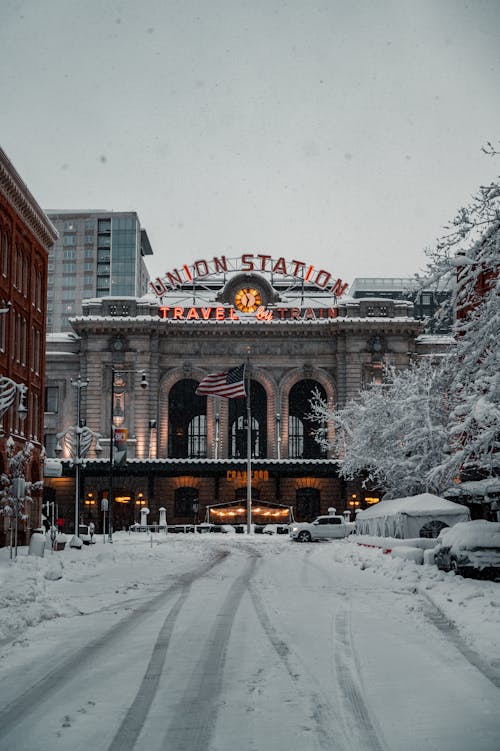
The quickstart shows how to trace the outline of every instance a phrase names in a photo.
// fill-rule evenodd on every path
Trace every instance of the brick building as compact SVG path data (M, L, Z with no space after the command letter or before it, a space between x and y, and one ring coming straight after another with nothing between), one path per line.
M29 442L33 447L31 458L22 468L26 482L42 481L42 459L44 416L44 376L45 360L47 267L48 251L57 237L56 231L3 151L0 148L0 310L0 400L2 407L0 446L0 473L4 473L11 479L12 473L9 458L22 451ZM41 492L37 491L26 508L27 518L20 518L18 540L20 544L26 541L31 528L39 526L41 519ZM10 517L4 513L0 518L0 545L6 544L10 527ZM9 505L4 495L1 506Z

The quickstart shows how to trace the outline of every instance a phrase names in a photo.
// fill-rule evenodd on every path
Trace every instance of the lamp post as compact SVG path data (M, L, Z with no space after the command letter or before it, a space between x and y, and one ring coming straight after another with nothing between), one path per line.
M143 370L139 371L116 368L111 364L111 387L110 392L111 396L110 411L110 438L109 461L109 484L108 499L109 503L108 514L108 541L112 544L113 526L113 507L114 497L113 487L114 453L115 436L114 413L115 391L115 379L117 375L136 374L140 372L141 376L140 387L145 390L148 386L148 383L145 371Z
M71 426L56 434L56 453L62 452L62 447L59 440L63 439L72 459L72 463L75 468L75 483L74 536L78 538L79 524L79 511L80 477L81 469L84 463L84 459L95 439L95 453L99 453L103 450L98 440L102 437L100 433L92 431L89 427L82 423L81 414L81 392L88 384L88 379L82 379L79 374L76 380L71 379L71 383L77 390L77 418L75 426Z

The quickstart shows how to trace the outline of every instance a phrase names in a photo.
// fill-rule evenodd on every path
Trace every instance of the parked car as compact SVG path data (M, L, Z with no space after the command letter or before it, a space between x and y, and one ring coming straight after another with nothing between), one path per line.
M465 576L500 580L500 523L483 520L477 520L466 522L462 522L442 531L437 541L434 557L436 565L440 570L449 571Z
M197 532L202 533L228 533L228 525L222 525L210 523L202 523L197 526Z
M293 523L290 528L290 539L300 542L308 542L318 540L345 538L352 530L352 525L346 522L343 516L335 515L317 517L313 522Z
M264 534L272 535L275 534L289 534L289 528L288 524L266 524L262 530Z

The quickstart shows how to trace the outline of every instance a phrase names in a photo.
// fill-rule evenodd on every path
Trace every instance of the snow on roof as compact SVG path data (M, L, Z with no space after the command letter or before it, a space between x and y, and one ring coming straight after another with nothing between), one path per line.
M440 536L444 545L449 545L456 548L471 548L475 547L500 548L500 523L480 519L467 522L461 522L441 532Z
M54 342L59 342L76 341L81 338L74 332L54 332L52 333L48 333L46 339L47 343Z
M440 515L447 514L455 514L460 510L464 510L464 506L429 493L424 493L415 496L381 501L372 507L358 513L357 518L365 519L394 514L401 513L411 516L419 516L426 513L438 512Z
M500 478L496 477L490 477L477 481L467 481L453 486L445 491L446 495L461 496L485 496L496 493L500 493Z
M451 345L456 345L456 339L452 335L444 334L420 334L416 339L416 343L425 343Z

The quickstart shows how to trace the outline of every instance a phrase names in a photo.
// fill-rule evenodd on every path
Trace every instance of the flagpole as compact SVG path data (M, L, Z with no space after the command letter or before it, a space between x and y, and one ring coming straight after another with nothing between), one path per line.
M251 463L252 451L251 440L252 436L251 423L251 402L250 379L250 363L249 350L248 350L246 367L247 383L247 534L250 534L251 530L252 505L251 488Z

